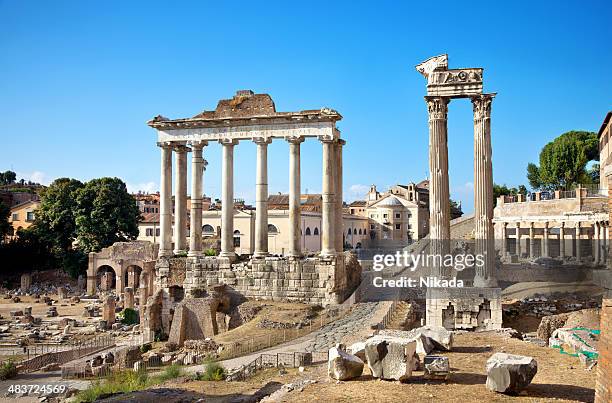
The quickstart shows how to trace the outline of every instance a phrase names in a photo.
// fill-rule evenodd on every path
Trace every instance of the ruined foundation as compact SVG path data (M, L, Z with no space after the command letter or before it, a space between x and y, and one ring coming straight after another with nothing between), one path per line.
M445 327L450 330L487 330L500 329L502 324L501 288L487 288L465 287L463 288L428 288L426 303L426 324Z

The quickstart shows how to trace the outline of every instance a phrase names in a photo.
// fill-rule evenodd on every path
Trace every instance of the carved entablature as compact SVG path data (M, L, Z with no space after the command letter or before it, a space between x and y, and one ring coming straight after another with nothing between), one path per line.
M416 66L417 71L427 78L427 96L439 96L453 98L469 97L475 95L481 94L483 89L483 68L448 69L448 55L442 55L431 58Z
M480 94L480 95L472 97L474 120L479 120L485 118L490 118L491 114L491 108L492 100L496 94Z
M447 119L447 116L449 99L444 97L430 97L428 96L425 98L427 103L429 115L429 119Z

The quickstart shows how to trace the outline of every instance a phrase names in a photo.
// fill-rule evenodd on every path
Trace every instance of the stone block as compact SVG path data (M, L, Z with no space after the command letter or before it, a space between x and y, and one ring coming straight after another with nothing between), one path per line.
M488 359L486 366L487 375L486 386L489 390L500 393L517 394L528 386L537 372L537 363L535 359L531 357L507 354L505 353L497 353Z

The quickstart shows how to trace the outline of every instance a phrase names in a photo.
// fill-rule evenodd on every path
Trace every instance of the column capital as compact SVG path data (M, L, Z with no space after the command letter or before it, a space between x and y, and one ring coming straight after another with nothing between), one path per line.
M336 139L334 137L323 135L324 136L319 136L318 140L325 144L327 143L332 144L330 143L335 143Z
M560 227L563 228L565 228L565 222L563 221L561 221Z
M168 148L172 147L173 143L168 141L163 141L165 142L157 142L157 146L161 148Z
M447 119L448 105L450 98L445 97L429 96L425 96L425 100L428 107L429 119Z
M496 93L492 93L488 94L481 94L471 97L472 105L473 103L474 120L477 120L485 118L490 118L491 110L491 104L493 99L496 95Z
M194 149L201 149L206 146L208 145L208 141L204 140L190 140L192 141L188 141L187 144L188 145Z
M304 137L300 136L288 136L290 137L286 137L286 139L289 143L294 144L299 144L305 141Z
M173 150L177 153L185 153L190 151L190 148L187 147L185 143L176 143L174 144L173 145Z
M251 140L253 140L253 142L259 145L266 145L271 143L272 142L272 138L264 137L255 137Z
M237 139L229 138L224 138L218 140L221 145L226 146L234 146L238 144L238 140Z

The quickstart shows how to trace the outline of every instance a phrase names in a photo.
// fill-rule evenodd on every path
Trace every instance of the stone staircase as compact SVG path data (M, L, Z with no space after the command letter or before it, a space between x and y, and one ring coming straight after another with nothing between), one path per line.
M399 301L395 310L391 318L386 327L386 329L401 330L409 330L416 326L420 325L419 316L414 306L410 302L404 301Z

